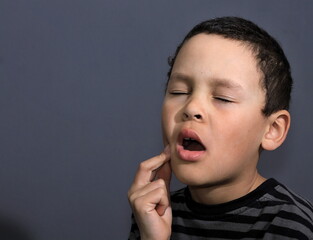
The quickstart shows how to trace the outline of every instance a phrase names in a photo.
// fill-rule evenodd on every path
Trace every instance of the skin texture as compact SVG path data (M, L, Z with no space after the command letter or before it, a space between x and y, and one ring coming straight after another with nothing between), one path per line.
M163 105L162 121L164 142L167 147L164 153L141 163L128 195L141 235L142 239L169 239L172 218L169 197L169 185L171 170L180 181L188 185L192 196L195 201L206 204L218 204L230 201L243 196L256 188L265 180L257 171L256 167L261 149L272 150L278 147L284 141L290 125L290 117L288 112L284 110L279 111L266 118L262 113L262 109L265 103L265 93L261 85L262 74L258 67L254 56L250 49L241 42L223 38L217 35L199 34L186 41L178 54L173 67ZM201 154L192 156L192 160L183 159L179 153L181 146L181 140L179 136L183 132L191 132L197 135L205 149Z
M170 152L168 147L159 155L145 161L140 164L133 183L128 193L128 197L138 226L140 230L141 238L143 240L147 239L152 240L162 240L169 239L171 232L172 213L171 211L169 199L169 187L171 176L171 171L169 162L170 158Z
M256 165L259 158L259 149L264 135L268 127L268 119L264 117L261 111L265 103L265 93L260 85L261 73L257 67L256 61L250 50L240 42L226 39L216 35L199 34L189 40L180 51L174 64L163 106L163 123L165 136L171 147L171 159L172 168L177 178L182 182L190 186L193 198L198 201L212 204L225 202L243 195L255 188L254 184L259 185L263 180L256 171ZM179 159L176 149L178 134L183 129L191 129L199 135L206 150L205 154L197 161L193 162L183 161Z

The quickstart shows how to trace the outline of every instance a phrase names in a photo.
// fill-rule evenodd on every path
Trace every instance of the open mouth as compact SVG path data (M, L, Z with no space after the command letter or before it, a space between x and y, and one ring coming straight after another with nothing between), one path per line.
M206 147L205 147L197 133L192 129L182 129L178 137L177 151L178 155L181 160L194 162L200 160L205 153L206 151Z
M185 150L190 151L205 151L206 149L197 133L191 129L183 129L179 135L178 140L179 145Z
M182 145L184 149L184 150L193 151L204 151L205 149L206 148L202 145L203 144L195 139L191 138L183 138Z

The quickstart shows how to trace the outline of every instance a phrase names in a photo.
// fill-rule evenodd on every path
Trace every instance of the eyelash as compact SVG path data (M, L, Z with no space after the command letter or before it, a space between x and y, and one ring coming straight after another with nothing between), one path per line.
M219 97L214 97L212 98L223 103L232 103L234 102L230 100L225 98ZM171 95L188 95L191 93L187 92L170 92Z
M234 101L231 101L231 100L219 97L214 97L214 99L225 103L231 103Z
M171 95L189 95L189 93L187 92L170 92Z

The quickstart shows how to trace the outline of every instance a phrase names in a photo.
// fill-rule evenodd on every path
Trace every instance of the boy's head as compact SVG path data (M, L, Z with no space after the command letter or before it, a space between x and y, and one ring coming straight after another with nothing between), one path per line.
M292 81L288 62L283 52L275 40L251 22L239 18L227 17L210 20L197 25L185 38L178 48L170 64L169 78L163 108L163 126L165 143L170 145L171 151L171 163L173 171L179 180L191 186L204 186L251 179L256 173L256 167L261 149L273 150L283 143L289 128L290 118L288 111Z
M170 77L176 57L184 43L194 36L201 33L210 34L215 34L227 39L236 40L240 42L251 50L257 60L257 64L263 75L260 82L266 93L266 100L264 108L262 110L266 117L277 111L282 109L289 110L290 97L292 85L292 80L289 63L282 49L276 40L265 31L250 21L236 17L222 17L203 22L195 26L186 36L182 42L177 48L174 56L169 59L170 69L168 73L168 79Z

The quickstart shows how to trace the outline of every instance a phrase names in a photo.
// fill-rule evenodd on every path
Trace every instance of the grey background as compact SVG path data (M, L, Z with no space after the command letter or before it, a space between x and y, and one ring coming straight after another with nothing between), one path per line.
M248 18L263 27L281 43L291 64L295 82L292 106L292 126L287 142L277 151L263 154L259 170L267 177L274 177L305 197L313 200L313 157L312 139L313 135L312 91L313 27L313 2L308 0L253 1L213 0L185 1L109 0L0 0L0 184L0 211L3 216L8 216L30 231L32 239L55 240L76 239L126 239L129 231L131 213L127 201L126 194L135 173L138 163L159 153L162 148L160 121L160 113L167 69L167 57L172 54L184 35L198 22L215 16L233 15ZM172 189L182 186L174 180Z

